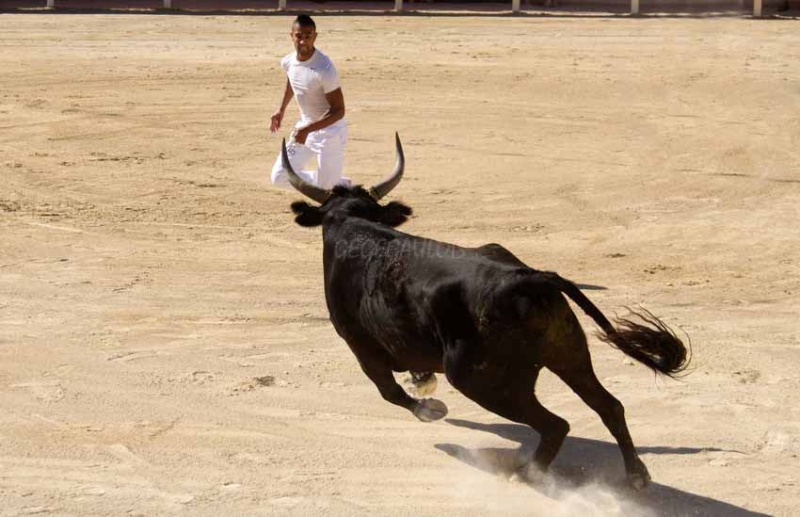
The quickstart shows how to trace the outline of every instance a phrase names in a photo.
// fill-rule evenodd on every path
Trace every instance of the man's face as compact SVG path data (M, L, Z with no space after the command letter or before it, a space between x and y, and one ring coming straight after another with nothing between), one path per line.
M302 60L309 58L313 54L314 48L314 44L317 34L315 28L313 27L300 26L299 24L293 24L291 32L291 37L299 58Z

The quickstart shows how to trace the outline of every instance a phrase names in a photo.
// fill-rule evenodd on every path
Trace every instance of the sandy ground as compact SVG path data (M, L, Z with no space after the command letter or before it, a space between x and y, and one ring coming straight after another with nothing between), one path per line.
M796 515L800 507L800 319L800 116L800 32L795 22L730 19L673 19L330 16L319 18L319 47L334 57L341 71L350 124L346 174L368 184L393 168L393 131L400 131L406 146L407 177L392 195L416 208L405 231L466 245L501 242L532 265L599 288L586 292L609 316L640 303L692 338L694 371L681 382L660 379L591 336L593 358L601 380L626 406L629 427L655 483L639 495L624 490L620 454L600 419L551 375L543 375L538 392L547 407L571 421L572 431L547 482L531 486L508 482L517 447L535 448L537 434L484 411L440 380L439 397L451 408L448 419L426 425L380 398L328 321L322 288L320 231L295 227L287 205L300 196L270 187L267 174L280 142L266 127L284 86L277 60L289 50L288 17L6 14L0 22L0 514L113 515ZM581 315L590 335L596 327Z

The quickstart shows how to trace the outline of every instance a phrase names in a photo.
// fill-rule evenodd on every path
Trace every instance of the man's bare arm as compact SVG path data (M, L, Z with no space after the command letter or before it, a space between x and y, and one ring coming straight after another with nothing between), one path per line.
M270 130L273 133L279 130L287 107L294 95L291 85L288 79L287 80L284 95L279 109L272 115Z
M310 132L317 131L326 128L342 119L345 115L345 103L342 89L339 88L326 94L326 98L330 106L326 112L320 119L297 131L295 135L295 139L299 144L304 144L306 138Z

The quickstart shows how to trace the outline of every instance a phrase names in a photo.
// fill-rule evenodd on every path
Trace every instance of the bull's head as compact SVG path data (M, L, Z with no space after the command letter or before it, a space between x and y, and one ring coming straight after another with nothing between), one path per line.
M346 216L358 217L394 227L404 223L412 212L411 208L401 203L394 201L382 206L378 202L392 190L401 180L404 170L404 155L399 137L396 133L396 149L397 159L395 169L388 178L372 187L366 189L359 185L351 187L337 186L332 189L324 189L305 181L293 170L289 160L284 139L281 152L283 169L292 187L321 205L316 207L302 201L292 203L291 208L297 216L295 221L302 226L317 226L323 223L327 216L347 217Z

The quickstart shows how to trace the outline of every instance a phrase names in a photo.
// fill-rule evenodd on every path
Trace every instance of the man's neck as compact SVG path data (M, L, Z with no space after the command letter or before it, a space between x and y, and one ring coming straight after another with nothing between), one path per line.
M298 61L304 62L309 60L314 56L316 52L316 48L312 48L311 52L308 56L304 58L298 53L297 52L297 57Z

